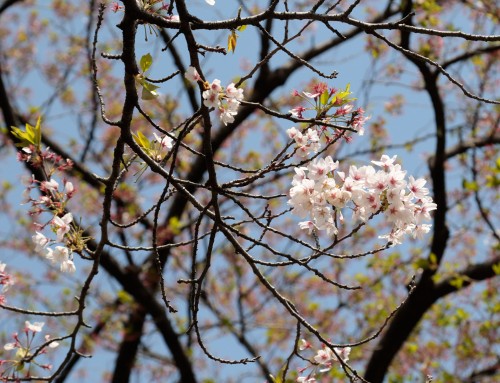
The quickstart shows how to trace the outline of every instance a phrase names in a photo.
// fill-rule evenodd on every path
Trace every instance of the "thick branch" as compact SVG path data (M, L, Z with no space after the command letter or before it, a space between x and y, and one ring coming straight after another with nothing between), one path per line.
M131 377L132 371L141 340L144 325L146 317L146 311L143 306L137 303L131 309L128 320L125 324L125 329L118 353L115 363L115 368L111 382L114 383L128 383Z
M493 269L493 266L500 264L500 255L488 261L483 263L471 265L465 269L447 278L435 285L434 289L434 293L437 299L460 290L475 282L486 280L495 277L496 275ZM461 284L456 283L457 280L462 280Z
M392 361L402 346L425 313L438 298L432 295L433 287L432 277L438 268L427 268L423 273L417 284L414 292L403 307L397 313L387 330L381 338L368 363L365 374L365 378L372 383L382 382ZM437 84L437 76L431 72L425 63L412 56L406 56L419 70L423 78L426 90L431 100L434 114L436 130L436 146L434 160L430 168L433 185L434 201L438 206L434 216L433 237L430 252L436 259L438 266L441 261L445 250L448 237L448 230L446 224L447 203L445 178L446 144L446 125L444 104L441 98ZM405 49L409 49L410 43L410 34L404 31L401 35L401 46ZM412 2L408 0L403 16L411 15ZM408 20L411 24L411 16Z

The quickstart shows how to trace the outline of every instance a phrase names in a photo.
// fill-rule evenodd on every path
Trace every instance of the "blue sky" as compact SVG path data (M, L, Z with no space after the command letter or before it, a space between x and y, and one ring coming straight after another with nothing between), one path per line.
M327 82L331 86L342 88L349 82L353 93L358 99L358 106L363 106L374 119L381 114L387 117L392 143L401 143L418 135L433 132L433 118L428 98L424 95L411 91L407 86L416 73L412 67L402 78L400 84L376 85L367 98L363 90L376 71L372 59L361 52L364 45L364 36L360 36L352 42L318 58L316 63L320 69L327 71L335 70L339 72L338 79ZM238 44L234 54L222 55L207 55L207 59L201 62L209 79L219 78L225 85L241 75L240 67L243 60L254 60L258 52L249 49L257 44L257 34L251 27L239 34ZM62 105L56 103L46 118L50 121L60 142L79 137L73 117L64 110ZM414 148L414 152L410 153L403 149L390 151L389 155L398 154L403 160L404 167L416 176L423 176L427 171L422 153L433 151L433 140L428 140ZM193 2L193 8L199 17L215 19L237 15L238 3L218 0L214 8L209 7L203 0ZM20 196L23 188L19 183L19 174L24 174L12 151L12 156L3 159L2 179L7 179L15 186L10 196L13 206L22 202ZM402 116L388 116L384 111L384 104L388 96L396 93L402 93L409 105ZM26 78L23 85L33 87L34 95L28 106L37 106L43 102L47 96L45 90L46 83L39 75L35 74ZM83 362L90 372L96 376L113 364L113 353L101 352L91 360ZM295 88L300 89L314 75L304 69L294 74L286 85L278 91L289 92ZM210 341L215 353L245 355L234 349L240 346L223 338ZM141 28L138 34L138 53L159 52L163 45L151 36L149 42L143 42ZM292 44L290 48L299 53L303 48L315 43L316 36L321 36L327 31L318 26L317 35L305 35L302 41ZM7 262L11 267L21 269L26 261L17 256L16 252L4 252L0 261ZM151 77L162 77L164 68L169 65L170 59L157 58L154 63ZM353 143L344 149L345 155L367 145L370 136L355 138ZM211 44L226 45L227 32L214 32L205 42ZM223 366L224 376L233 377L245 369L253 370L253 366L244 367ZM14 232L9 223L4 220L0 234L4 239L12 236ZM106 17L110 26L118 23L121 17L120 13L112 14L108 10ZM2 322L0 329L18 327L21 322L13 323ZM48 45L38 46L40 57L50 50ZM283 55L279 55L273 65L279 65L289 59ZM255 142L250 141L245 145L250 149L256 147L259 141L256 136ZM160 92L168 93L170 85L160 87ZM57 294L57 288L48 290L48 294ZM101 278L100 283L107 285L106 278ZM383 60L377 66L385 65ZM284 123L283 130L289 128Z

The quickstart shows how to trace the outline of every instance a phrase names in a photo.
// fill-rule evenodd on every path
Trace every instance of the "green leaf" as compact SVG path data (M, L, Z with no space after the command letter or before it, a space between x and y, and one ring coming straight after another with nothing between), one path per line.
M329 93L328 89L322 93L320 97L320 101L321 105L326 105L328 102L329 97Z
M39 146L41 143L41 116L39 116L37 120L37 122L35 128L35 130L36 144L34 145Z
M477 182L473 181L468 181L465 179L462 180L462 185L465 190L474 192L479 190L479 186L478 186Z
M434 264L438 263L437 262L437 258L436 254L432 253L431 253L429 258L431 263Z
M11 129L12 129L12 133L20 142L15 144L18 147L22 147L29 146L30 142L28 134L20 129L12 126Z
M41 144L41 117L39 117L35 127L32 126L28 123L26 123L25 131L22 130L16 127L11 127L13 135L20 141L16 146L21 147L30 146L28 145L33 145L37 148L39 148Z
M145 72L151 67L153 60L152 56L148 53L148 54L142 56L140 60L140 66L141 70L143 73Z
M159 88L159 87L148 82L144 80L142 83L143 88L141 96L141 99L146 100L150 100L154 99L160 95L155 90Z
M429 257L429 268L432 270L436 270L438 265L437 264L437 258L436 254L432 253L431 253Z
M411 354L415 354L418 350L418 344L411 342L412 343L408 343L406 347Z
M118 291L117 296L120 302L126 304L130 304L134 302L134 300L130 294L123 290L119 290L121 291Z
M422 268L420 269L425 269L429 268L429 261L425 259L418 259L413 265L414 268L417 269Z
M454 288L461 289L462 287L464 282L464 278L458 277L455 278L449 282L451 286L456 287Z
M245 30L247 27L247 25L243 25L238 27L237 26L237 30L241 32Z
M171 231L174 235L177 235L181 233L181 231L182 225L179 219L180 218L173 216L175 217L170 218L168 226Z
M465 320L469 318L470 314L463 309L462 308L458 308L455 315L456 315L457 318L461 320Z
M234 54L235 48L236 50L237 40L238 36L234 30L233 29L228 37L228 51L232 51Z
M500 275L500 263L496 264L495 263L492 267L493 272L497 275Z
M286 364L282 366L276 377L275 377L272 375L269 376L272 382L275 383L284 383L283 379L282 378L284 372L287 366Z
M150 146L150 142L149 140L142 132L138 131L136 135L133 135L136 142L140 147L144 149L149 150Z
M350 84L348 83L343 91L338 92L332 99L329 104L335 104L340 106L352 101L356 100L356 98L349 98L347 97L351 94L350 89Z

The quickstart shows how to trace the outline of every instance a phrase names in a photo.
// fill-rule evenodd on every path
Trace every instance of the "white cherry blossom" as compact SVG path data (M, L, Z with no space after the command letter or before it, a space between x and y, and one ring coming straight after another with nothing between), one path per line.
M60 266L60 270L63 272L69 273L73 273L77 270L73 261L69 259L68 259L64 261L63 261Z
M242 101L243 99L243 89L239 88L236 88L234 83L230 83L226 88L226 97L231 98L229 99L234 99L238 101Z
M370 161L374 164L382 168L386 172L391 170L394 163L397 157L396 155L392 157L388 157L390 156L384 154L383 156L382 154L380 161Z
M197 71L195 67L189 66L185 73L185 78L189 81L193 83L195 83L202 80L201 77Z
M48 180L50 181L43 181L42 184L42 188L43 188L50 191L57 191L59 186L58 182L52 179Z
M49 239L42 234L43 233L36 232L36 234L32 236L32 240L36 246L35 248L35 252L39 252L43 250L49 242Z
M33 332L41 332L44 325L44 322L38 322L30 323L29 321L25 321L25 328Z
M73 220L72 213L68 213L63 216L64 217L55 216L52 221L52 223L57 229L56 233L57 235L57 241L62 242L65 234L69 232L71 227L70 228L70 224Z
M309 163L307 167L297 167L292 182L288 204L292 206L292 212L300 218L310 218L299 223L299 227L309 233L316 231L326 231L328 235L337 234L336 219L343 225L344 221L342 209L351 209L353 222L367 222L374 214L383 213L387 222L392 224L391 233L380 236L393 244L400 244L406 234L419 239L430 230L430 225L422 223L431 219L430 212L436 209L436 205L428 194L428 189L423 187L426 181L422 178L416 179L411 176L406 181L406 171L402 169L400 164L393 164L396 158L383 155L380 161L371 161L376 165L380 166L383 170L377 170L372 166L351 166L347 173L338 171L338 161L334 162L331 157L316 158ZM297 150L303 150L306 155L310 150L310 144L316 140L317 132L310 129L304 134L292 127L286 133L299 144L305 144Z
M167 135L166 135L162 138L157 135L156 132L153 132L153 137L154 135L155 139L160 145L162 149L171 149L173 146L173 140Z

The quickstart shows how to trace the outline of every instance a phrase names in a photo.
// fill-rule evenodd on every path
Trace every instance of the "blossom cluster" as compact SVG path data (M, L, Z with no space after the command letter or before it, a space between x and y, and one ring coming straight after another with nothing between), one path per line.
M324 158L316 158L305 167L296 167L288 202L293 208L293 213L302 218L310 217L310 219L299 223L299 227L311 233L316 230L326 230L327 234L338 234L337 223L344 220L342 210L348 208L352 210L353 221L365 222L381 211L392 225L390 234L379 236L394 244L400 244L405 234L410 234L416 239L429 232L431 225L422 223L426 220L430 220L430 212L436 209L436 204L432 202L428 189L424 187L425 179L414 179L412 175L406 181L406 171L402 170L401 165L395 163L396 156L382 155L381 160L371 162L381 169L376 170L373 166L350 166L347 174L338 170L339 163L328 156ZM288 135L296 137L296 131L291 131Z
M76 271L75 265L73 261L72 251L68 246L69 244L74 245L77 239L72 229L73 216L70 212L60 216L57 213L48 223L51 229L56 235L56 240L50 239L40 232L36 231L36 234L32 236L32 240L35 245L35 251L43 256L54 264L59 264L61 272L68 272L72 273ZM54 206L60 207L62 200L71 198L75 192L74 185L70 182L66 180L63 191L59 191L59 183L52 178L48 181L43 181L40 185L40 190L45 193L36 200L31 200L32 204L40 211L46 210L52 212L54 211ZM48 246L57 242L61 243L65 246L56 246L54 249ZM41 230L44 227L39 225Z
M306 157L312 152L317 153L320 148L320 142L319 136L316 130L310 128L304 133L300 132L299 130L294 127L287 130L289 137L295 141L297 148L296 153L301 157Z
M27 123L26 132L14 127L13 132L21 141L22 148L18 155L18 160L30 163L33 167L41 169L43 173L47 175L48 181L37 181L34 176L30 178L24 193L28 203L31 203L30 216L35 217L47 212L54 217L45 225L36 224L41 230L48 225L57 236L57 240L51 240L38 231L32 237L36 251L52 262L59 265L62 272L75 272L72 254L72 249L81 249L85 241L81 238L81 233L72 227L73 217L71 213L65 213L67 203L77 192L71 181L64 180L64 187L60 188L59 183L52 177L54 173L69 170L73 165L72 161L55 154L48 149L43 150L41 143L41 123L39 118L35 128ZM31 197L32 189L39 189L41 195L36 198ZM53 249L47 246L56 242L60 242L65 246L57 246Z
M55 246L55 248L48 247L49 244L56 242L48 238L43 234L37 231L35 235L32 236L32 240L35 245L35 251L43 256L54 264L59 264L61 272L67 272L72 273L77 270L73 261L72 251L66 246ZM73 220L72 213L68 213L62 217L55 216L51 222L51 228L57 232L57 241L60 242L64 241L65 235L70 231L71 227L70 225Z
M305 91L299 92L295 90L292 96L301 97L309 105L305 107L301 105L297 106L289 111L292 116L299 119L304 119L304 113L308 111L313 111L316 118L328 123L337 125L342 124L347 128L355 130L360 135L364 135L364 124L371 117L365 116L363 108L354 108L353 102L356 98L350 98L351 93L349 83L344 90L339 90L335 88L330 88L324 83L317 83L312 86L312 92ZM349 138L345 134L346 130L339 127L334 129L335 133L335 138L341 136L348 140ZM324 126L323 131L328 130Z
M36 199L29 197L29 193L37 182L32 178L27 188L28 199L32 206L30 214L33 216L38 215L44 212L55 214L51 220L45 225L41 225L37 224L42 231L45 226L50 226L51 231L56 234L56 240L49 239L45 235L38 231L32 236L32 240L35 245L35 251L43 256L54 264L58 264L62 272L68 272L72 273L76 271L71 248L80 241L72 228L73 217L71 213L62 214L65 205L68 200L73 197L76 191L73 185L70 181L64 181L64 190L60 190L60 186L58 182L52 178L47 181L42 181L39 185L39 189L43 194ZM52 243L60 242L64 246L49 247Z
M45 335L45 342L38 346L33 346L33 341L37 333L41 332L44 325L44 322L37 322L31 323L26 320L23 332L25 336L22 341L18 332L12 335L14 341L7 343L3 347L5 351L9 351L16 350L16 353L12 359L8 359L0 360L0 376L5 377L9 375L13 378L16 378L18 372L22 371L28 359L30 364L31 363L48 371L53 367L49 364L39 364L36 360L31 359L36 349L39 349L37 353L39 355L45 354L48 348L53 349L59 346L58 341L51 341L50 335Z
M56 171L62 172L71 169L73 166L73 162L69 159L63 159L62 156L58 155L54 153L49 149L43 150L37 148L33 145L29 145L22 148L17 154L17 161L27 162L36 168L39 168L48 163L52 164L52 168L48 170L48 173L52 173Z
M348 361L351 349L351 347L334 348L334 351L324 345L321 349L317 350L312 362L311 363L314 368L306 375L302 375L311 366L299 369L299 377L297 377L296 382L303 383L313 383L317 382L316 377L317 373L323 373L328 371L333 367L334 363L340 363L339 358L344 363ZM312 349L312 345L304 339L301 339L299 349L301 351Z
M220 79L215 79L210 83L203 83L206 90L202 92L203 102L206 107L218 109L220 113L220 119L225 125L234 122L234 118L237 114L240 104L243 99L243 89L239 88L236 88L234 83L230 83L226 88L222 88ZM202 81L201 77L195 67L189 67L185 74L186 79L192 82L197 82Z

